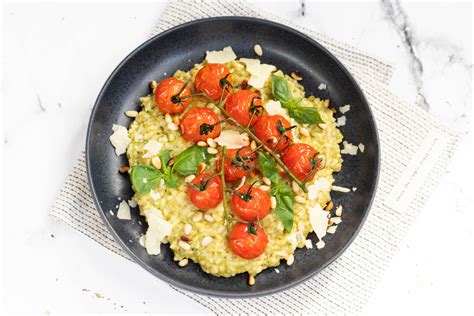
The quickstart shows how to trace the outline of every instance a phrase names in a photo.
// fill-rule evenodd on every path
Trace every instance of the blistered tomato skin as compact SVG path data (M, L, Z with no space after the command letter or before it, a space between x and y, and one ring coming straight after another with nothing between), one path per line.
M255 168L257 164L257 155L254 151L252 154L252 149L249 147L243 147L239 149L228 149L226 152L226 158L224 162L224 174L225 180L230 182L239 180L245 176L247 176L249 172ZM219 173L221 171L222 159L222 153L219 153L217 161L217 169Z
M248 221L257 221L261 220L268 215L271 209L271 204L270 195L266 192L258 188L251 187L249 184L245 184L237 191L239 192L232 195L232 207L233 213L243 220Z
M157 86L154 91L155 95L155 103L159 110L163 113L170 114L172 115L182 113L187 107L190 103L190 99L191 91L190 87L183 81L173 77L169 77L159 82Z
M192 142L206 141L209 138L215 138L219 136L221 131L221 126L219 118L215 112L209 109L203 108L192 108L183 116L180 122L180 126L182 137L186 140Z
M313 147L307 144L303 143L297 143L290 146L285 152L282 156L282 160L287 167L299 180L304 181L302 180L310 181L313 179L321 165L321 161L318 161L317 152Z
M222 187L222 183L220 178L209 173L200 173L192 182L188 189L187 193L189 198L193 205L202 210L204 210L216 207L223 199Z
M239 123L244 126L247 126L251 118L252 118L250 125L252 127L256 124L259 117L262 113L262 101L259 95L255 92L251 90L240 90L230 94L227 98L225 105L225 109L230 115L233 118ZM252 113L254 113L253 118L252 117Z
M224 82L222 81L226 80L232 83L232 77L228 69L224 65L220 64L207 64L197 72L195 79L195 86L196 92L200 93L204 93L213 100L216 101L220 99L223 93ZM227 95L232 89L229 85L225 85L225 89L223 97L226 97Z
M281 115L264 115L260 117L255 126L255 135L264 143L271 149L276 151L276 153L280 153L284 151L288 146L293 137L291 130L288 130L283 133L279 132L279 125L281 129L282 128L287 129L291 127L290 123ZM280 141L279 141L283 134L285 137Z
M256 224L251 223L247 224L248 223L237 222L230 233L228 242L231 249L233 253L240 257L248 260L253 259L259 256L264 252L266 247L268 243L268 238L264 231L261 227Z

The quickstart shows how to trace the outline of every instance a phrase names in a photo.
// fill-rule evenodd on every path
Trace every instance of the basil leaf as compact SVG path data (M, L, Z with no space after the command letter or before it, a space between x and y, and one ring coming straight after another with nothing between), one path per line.
M168 165L168 163L170 159L170 151L168 150L164 150L166 151L161 152L160 156L160 160L162 165L162 169L165 174L169 173L170 172L170 168Z
M161 171L157 169L152 166L146 165L136 165L132 167L131 176L130 174L132 185L135 191L142 195L146 194L157 186L159 182L163 177L163 175Z
M166 187L171 188L177 188L181 185L179 177L174 173L169 173L171 174L168 174L163 177L164 181Z
M258 158L260 169L265 177L266 177L273 181L279 176L277 164L275 162L270 156L268 153L261 151L258 152L259 156L259 160Z
M289 113L290 117L294 118L298 123L303 124L315 124L324 123L317 109L309 107L292 107L289 109Z
M292 96L287 82L285 78L274 75L272 75L272 93L276 100L280 101L283 107L287 107L290 103L292 100Z
M274 195L277 201L277 205L275 209L275 212L287 232L291 231L293 227L294 215L293 207L294 201L294 195L289 185L285 183L280 183L275 186L271 189L275 193Z
M187 176L196 173L199 163L204 162L208 162L212 156L207 152L206 148L197 146L193 146L188 148L179 154L175 157L172 170L179 174L183 176Z

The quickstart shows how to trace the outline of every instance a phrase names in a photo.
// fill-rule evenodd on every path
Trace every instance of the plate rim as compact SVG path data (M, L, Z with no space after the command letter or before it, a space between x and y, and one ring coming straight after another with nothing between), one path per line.
M368 215L372 207L377 191L380 173L380 163L381 159L379 135L374 115L365 95L355 79L347 69L331 52L318 42L309 36L302 32L284 24L260 18L240 16L220 16L194 20L177 25L153 36L141 44L123 58L107 78L100 91L94 103L87 127L86 143L85 150L85 157L87 176L87 180L96 209L105 225L115 240L125 252L129 255L132 260L154 276L166 282L170 285L200 295L206 295L221 298L249 298L266 296L287 290L310 279L323 270L341 256L352 243L357 236L364 225ZM209 22L220 21L227 21L229 20L259 23L274 27L281 28L297 36L302 38L318 48L330 58L344 73L353 85L363 101L366 105L369 113L369 121L373 127L375 142L375 151L376 153L374 182L370 190L372 193L370 200L361 217L360 223L351 236L333 257L320 267L304 276L280 286L274 288L253 292L246 293L229 291L230 292L220 292L210 289L206 289L196 286L189 285L176 280L157 270L153 269L131 251L126 243L122 241L108 220L100 204L90 176L92 172L90 163L91 132L94 119L98 109L99 103L102 98L105 91L112 83L112 79L116 74L132 57L154 41L165 35L193 25Z

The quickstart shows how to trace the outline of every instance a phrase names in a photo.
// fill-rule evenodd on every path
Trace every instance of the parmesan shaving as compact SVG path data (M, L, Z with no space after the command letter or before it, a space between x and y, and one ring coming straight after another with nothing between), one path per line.
M365 149L365 145L361 143L358 145L358 147L361 153L363 153Z
M346 117L344 116L340 116L342 117L337 118L336 125L337 127L344 126L346 123Z
M341 150L341 154L344 154L357 155L358 146L356 146L352 144L347 142L348 141L343 141L343 146L345 147Z
M239 133L239 131L233 130L225 130L221 132L221 134L214 140L221 146L225 146L229 149L238 149L243 147L249 145L249 136L245 133Z
M161 211L155 209L155 210L144 211L149 226L148 227L145 237L145 246L148 254L153 255L157 255L161 252L160 246L162 240L171 233L172 228L172 224L168 222L163 219Z
M312 184L307 187L308 191L308 199L313 200L317 199L319 193L322 192L328 192L330 189L330 185L329 181L325 178L319 178Z
M280 101L269 100L264 106L265 110L266 110L267 114L272 115L280 115L284 117L288 120L290 120L290 118L288 114L288 111L282 107Z
M321 239L326 235L326 231L328 226L328 219L329 213L328 211L324 211L320 205L316 204L315 206L308 209L309 213L309 215L310 223L313 229L319 240L323 240Z
M228 47L223 48L223 50L217 51L207 51L206 54L206 59L208 63L212 63L223 64L231 61L236 59L236 55L233 50L231 46L226 46Z
M147 144L143 147L147 152L141 157L144 158L150 158L155 156L159 153L163 146L163 144L153 139L152 139L147 142Z
M131 219L130 208L126 201L122 201L119 206L117 213L117 218L124 220L129 220Z
M124 127L119 125L113 124L112 128L113 132L113 133L109 138L109 139L113 146L114 146L116 155L119 156L125 153L127 149L127 148L131 141L129 137L128 136L128 130Z
M261 64L259 59L255 59L241 58L240 60L246 65L246 69L251 75L250 79L248 80L248 84L258 89L261 89L272 72L276 71L276 67L272 65L265 64Z

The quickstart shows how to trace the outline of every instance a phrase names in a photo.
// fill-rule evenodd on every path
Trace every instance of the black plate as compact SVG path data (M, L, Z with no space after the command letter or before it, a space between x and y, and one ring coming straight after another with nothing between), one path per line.
M240 17L221 17L195 21L178 26L156 36L144 43L125 58L113 72L100 92L91 115L87 136L86 151L87 168L92 194L100 215L116 240L133 259L152 274L173 285L202 294L230 297L248 297L269 294L288 288L311 277L337 258L355 237L368 213L376 189L379 165L379 145L375 123L367 102L354 79L337 59L318 43L301 33L283 25L260 19ZM206 50L216 50L231 45L238 57L255 57L253 46L258 42L263 48L262 62L275 65L287 73L297 70L302 74L302 82L308 95L331 99L331 103L335 108L349 103L352 109L347 115L347 124L340 129L349 143L365 143L365 152L356 156L345 155L342 171L336 175L336 184L347 188L358 187L356 192L346 193L332 192L335 205L344 205L343 221L339 226L336 234L325 237L326 247L321 250L298 249L295 254L295 263L290 267L283 263L278 267L280 274L276 273L273 268L267 269L258 275L255 286L247 286L247 273L230 278L220 278L204 273L197 264L190 264L184 268L178 267L168 246L162 246L162 253L158 256L149 256L137 240L147 229L145 220L139 216L137 210L132 211L132 221L120 220L108 212L118 204L118 197L129 199L133 194L128 176L119 174L119 167L128 163L124 154L118 159L109 140L112 124L128 125L132 120L122 114L129 109L140 109L139 97L149 94L149 82L154 79L158 81L172 74L178 69L187 70L204 59ZM321 91L317 88L321 82L327 83L328 89ZM315 234L310 234L314 245L317 241Z

